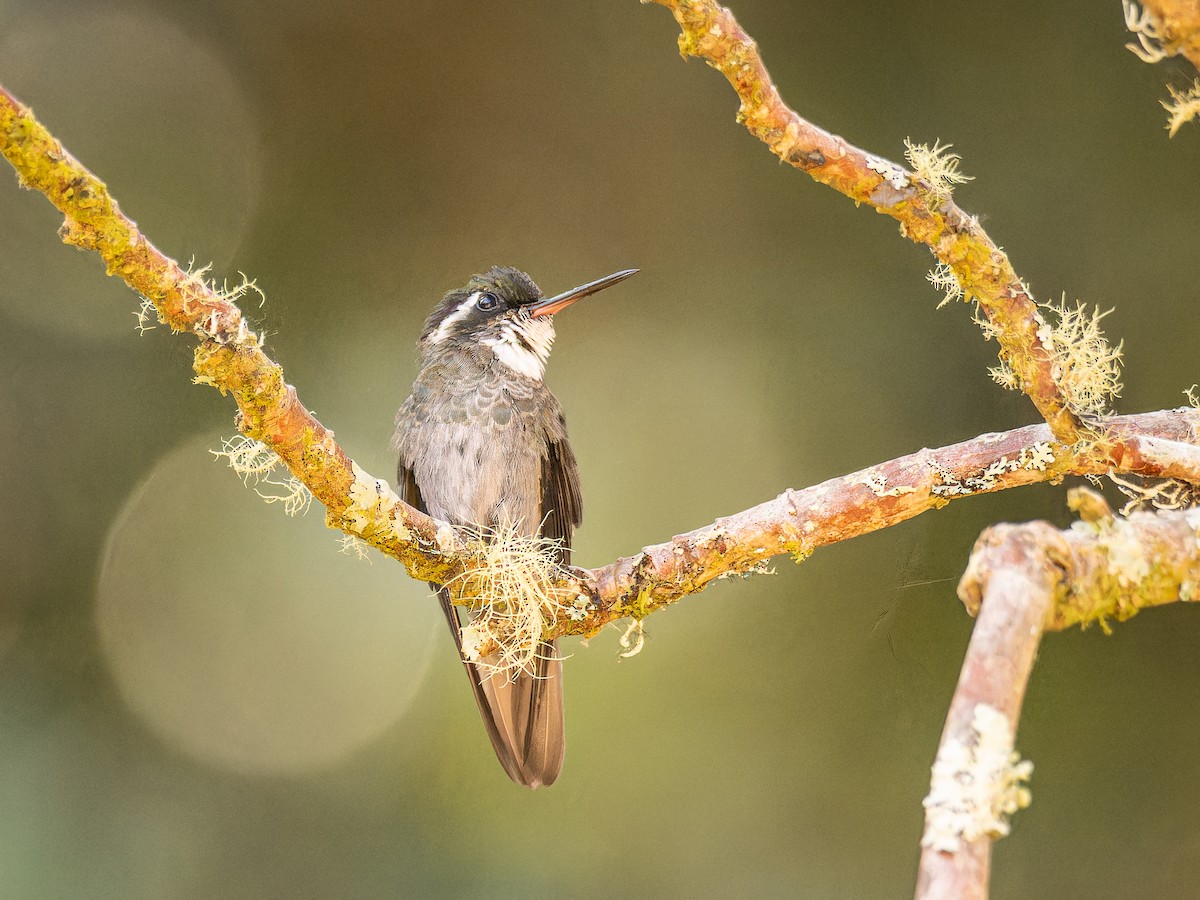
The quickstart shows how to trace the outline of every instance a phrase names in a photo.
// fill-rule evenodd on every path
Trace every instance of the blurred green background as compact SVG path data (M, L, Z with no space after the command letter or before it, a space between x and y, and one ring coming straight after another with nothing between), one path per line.
M134 330L137 299L93 257L60 245L50 205L0 176L0 781L0 870L6 898L564 896L884 898L911 894L929 768L971 625L953 590L974 539L989 522L1043 517L1065 524L1064 486L974 499L746 581L724 582L649 620L645 651L619 662L616 630L567 644L568 760L559 784L531 795L508 782L494 759L429 593L386 559L350 560L316 509L298 521L261 502L207 452L234 432L232 402L190 382L191 339ZM1035 421L1032 405L988 381L994 355L961 307L935 311L928 252L898 237L895 226L783 166L733 121L736 100L719 74L678 57L671 14L632 1L340 3L0 0L0 81L31 106L163 250L236 282L243 270L267 292L263 309L246 304L303 399L369 472L391 477L390 420L415 372L414 338L440 294L493 263L520 265L550 292L632 265L639 277L562 315L549 379L567 411L587 501L575 561L594 566L771 497L897 455ZM1079 297L1116 311L1105 324L1126 349L1124 412L1176 406L1196 380L1199 128L1167 141L1159 99L1190 76L1184 63L1144 66L1128 52L1118 3L813 4L739 0L733 10L760 45L785 98L805 115L873 152L899 160L904 139L951 141L977 180L958 191L1042 299ZM1035 671L1017 745L1036 765L1033 803L995 852L994 897L1195 897L1200 855L1200 616L1182 606L1145 613L1115 631L1049 635Z

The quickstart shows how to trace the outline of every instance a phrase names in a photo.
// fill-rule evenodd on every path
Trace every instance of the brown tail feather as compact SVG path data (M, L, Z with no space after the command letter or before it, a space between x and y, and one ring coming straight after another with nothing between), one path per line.
M511 681L503 675L487 676L475 664L463 659L464 665L489 738L502 766L512 780L531 788L553 784L561 770L565 748L562 684L562 662L557 657L556 642L543 642L539 648L536 672L532 674L521 672ZM461 623L457 609L444 589L438 589L439 600L462 659Z

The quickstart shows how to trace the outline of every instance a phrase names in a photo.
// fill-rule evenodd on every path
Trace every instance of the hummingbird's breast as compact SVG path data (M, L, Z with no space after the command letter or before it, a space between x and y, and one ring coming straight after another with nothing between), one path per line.
M537 533L542 520L541 470L548 453L548 426L562 421L557 401L541 381L511 375L501 366L471 354L448 354L425 362L409 396L398 412L394 444L404 464L412 470L429 514L456 525L492 528L517 525L526 533Z

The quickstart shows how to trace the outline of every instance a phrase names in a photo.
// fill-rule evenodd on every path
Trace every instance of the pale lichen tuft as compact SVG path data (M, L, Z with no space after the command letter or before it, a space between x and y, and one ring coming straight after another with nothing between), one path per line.
M1197 78L1189 88L1181 90L1177 89L1173 86L1168 86L1168 90L1171 96L1171 101L1159 101L1170 116L1166 127L1172 139L1183 124L1200 117L1200 78Z
M926 274L926 278L935 289L943 292L943 299L937 304L937 310L955 301L968 299L966 294L953 270L946 264L940 263Z
M542 639L547 627L555 624L561 616L571 618L578 613L578 596L568 596L554 583L562 570L558 563L561 551L560 543L540 536L526 534L517 522L494 529L474 529L467 539L470 549L474 551L475 564L444 585L455 598L469 598L472 615L470 623L462 629L463 655L489 674L512 678L519 672L534 673L539 657L544 653Z
M1120 343L1114 348L1106 340L1099 322L1113 311L1090 310L1081 302L1070 308L1064 295L1058 304L1043 304L1041 308L1053 314L1057 322L1048 322L1038 330L1038 336L1051 360L1053 377L1071 409L1080 414L1095 416L1107 413L1112 399L1119 396L1121 391L1120 372L1122 352Z
M351 534L342 534L340 537L340 552L359 561L367 560L368 564L372 562L369 552L371 546L361 539Z
M238 435L232 438L223 439L221 451L208 451L217 459L225 459L228 465L247 487L252 486L257 494L268 504L280 503L285 513L291 517L307 512L313 501L313 495L303 483L284 468L285 476L277 476L277 469L283 465L282 460L266 444L243 435Z
M160 323L163 321L154 304L149 298L142 296L138 309L133 312L137 320L136 328L141 336L149 330L153 330L157 327L152 321Z
M904 142L906 147L905 156L917 177L927 183L929 196L935 206L943 205L952 197L955 186L974 179L958 170L962 158L957 154L948 152L953 144L942 145L936 140L932 147L926 144L918 144L906 138Z

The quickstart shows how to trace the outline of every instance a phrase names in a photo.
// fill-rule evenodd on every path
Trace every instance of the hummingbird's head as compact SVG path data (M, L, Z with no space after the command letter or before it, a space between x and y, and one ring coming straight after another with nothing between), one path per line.
M623 280L636 273L636 269L624 270L546 299L528 274L511 267L495 266L484 273L473 276L466 286L448 292L426 321L419 344L423 351L454 349L481 351L486 348L501 363L518 374L540 381L554 338L553 315L578 300Z

